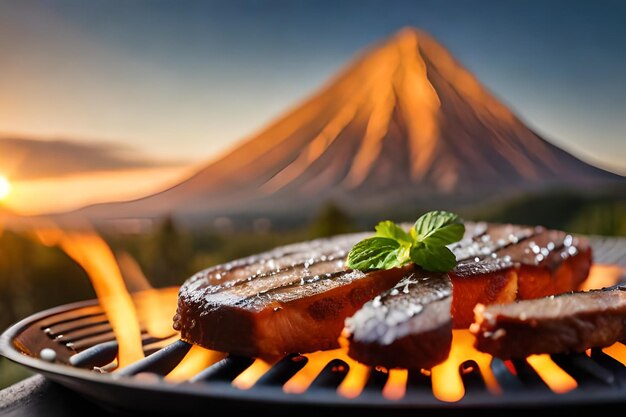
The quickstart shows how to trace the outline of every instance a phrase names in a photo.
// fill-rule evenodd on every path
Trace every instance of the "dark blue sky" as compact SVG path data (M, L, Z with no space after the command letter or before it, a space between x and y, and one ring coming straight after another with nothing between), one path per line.
M120 140L160 156L201 160L248 136L309 95L360 50L408 25L423 28L440 41L475 75L532 127L549 139L587 160L626 174L626 1L323 1L303 0L281 1L253 1L73 0L7 0L0 2L0 131L42 137L61 136L86 140Z

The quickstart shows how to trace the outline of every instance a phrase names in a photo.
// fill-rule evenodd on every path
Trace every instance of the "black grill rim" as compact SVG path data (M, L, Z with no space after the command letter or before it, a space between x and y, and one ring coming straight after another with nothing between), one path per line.
M355 398L347 398L337 395L335 390L321 389L310 389L301 394L287 394L282 391L282 387L255 385L254 389L242 390L231 386L229 382L215 381L196 383L186 382L178 384L162 381L149 381L139 378L100 373L67 365L50 363L23 353L15 347L13 342L20 333L40 320L81 308L98 305L98 301L94 299L58 306L29 316L9 327L0 337L0 354L12 361L27 367L74 391L111 406L149 411L164 411L164 407L170 407L172 412L182 412L184 405L197 406L201 403L228 402L272 406L280 405L321 407L326 406L347 408L370 407L386 409L420 409L503 408L553 406L567 406L604 403L624 403L625 387L619 384L601 389L587 390L577 389L565 394L555 394L548 390L539 391L530 389L522 389L495 395L487 391L471 391L467 389L464 397L459 402L444 402L437 399L430 393L408 393L402 399L392 400L365 392Z

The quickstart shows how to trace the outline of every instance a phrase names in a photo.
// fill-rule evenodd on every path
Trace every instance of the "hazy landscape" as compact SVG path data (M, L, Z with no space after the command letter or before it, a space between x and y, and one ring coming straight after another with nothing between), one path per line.
M321 89L254 136L204 167L188 179L162 192L130 202L91 206L74 214L97 220L158 218L168 214L183 221L205 222L207 218L225 216L244 218L265 216L280 224L294 217L299 221L305 220L327 203L333 202L356 216L373 218L400 214L412 216L415 208L442 207L453 209L478 206L496 193L504 200L525 193L540 193L557 189L574 189L584 193L624 185L624 178L583 162L537 135L496 98L442 46L429 35L414 28L406 28L362 52Z

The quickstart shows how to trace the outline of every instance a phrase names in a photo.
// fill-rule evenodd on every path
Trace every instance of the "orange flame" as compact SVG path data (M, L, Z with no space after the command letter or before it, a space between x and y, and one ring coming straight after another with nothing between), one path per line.
M338 394L346 398L356 398L361 393L365 386L370 371L370 367L357 362L351 359L349 361L345 358L349 358L346 353L344 358L340 358L349 364L350 368L346 377L339 386L337 390Z
M123 252L117 255L118 264L128 288L133 294L133 299L135 303L140 323L144 326L150 335L161 338L169 336L175 333L172 326L172 318L176 311L178 288L172 288L157 290L152 287L145 276L136 260L129 253Z
M582 284L581 289L585 291L593 289L598 289L612 286L618 283L620 279L626 272L623 267L617 265L599 264L595 264L591 266L589 274L587 278Z
M384 397L390 400L396 400L400 399L404 397L406 391L406 387L408 379L408 370L404 369L393 369L389 371L389 376L387 382L384 387L382 393Z
M577 384L575 380L555 363L552 360L548 354L543 354L539 355L531 355L526 360L550 389L556 393L565 393L576 388Z
M335 350L321 351L309 354L304 354L308 359L308 361L304 367L286 383L283 387L284 392L289 393L297 394L305 392L313 381L322 370L327 363L334 359L338 358L344 354L342 350L337 349Z
M603 349L603 352L620 362L626 367L626 345L618 342L608 347Z
M182 382L188 380L206 368L224 358L225 354L220 352L205 349L194 344L184 358L165 378L167 381L176 382Z
M334 359L339 359L347 363L349 370L347 375L338 388L338 393L343 396L349 398L353 398L359 395L366 383L370 368L357 362L353 359L349 357L344 349L333 349L335 350L321 351L303 355L309 359L306 365L283 386L283 390L287 393L301 393L306 391L313 381L330 361Z
M452 346L448 357L444 362L433 367L431 371L433 395L441 401L450 402L456 402L463 398L465 390L460 374L459 369L462 363L468 360L473 360L478 364L479 370L488 388L493 393L498 395L501 391L495 377L492 372L490 367L492 356L474 349L474 337L468 330L462 329L454 329L453 333Z
M453 336L452 349L447 360L433 368L431 373L433 388L433 394L439 399L446 402L459 401L464 395L464 386L459 371L460 364L468 360L473 360L478 364L479 370L488 388L492 393L497 394L501 392L500 388L490 368L492 357L488 354L478 351L473 347L474 337L468 330L453 330ZM355 398L362 392L370 373L371 368L356 361L348 356L345 349L326 350L304 355L309 359L306 365L283 386L283 390L287 393L297 394L305 392L313 381L327 364L333 359L341 359L349 365L349 371L346 377L337 389L338 394L346 398ZM384 397L391 400L396 400L405 397L408 377L408 369L391 369L386 383L382 392ZM258 360L234 381L233 385L239 388L248 389L272 366L268 363Z
M246 390L250 388L272 367L273 363L269 363L258 358L255 362L237 377L233 380L232 385L240 389Z
M58 245L87 272L98 299L107 316L117 340L119 341L119 350L118 359L119 367L123 367L143 358L144 356L141 341L141 333L134 304L131 297L126 288L114 256L106 242L95 233L86 232L64 231L56 227L36 229L36 235L43 244L50 246Z
M175 287L160 289L150 289L135 293L132 296L140 323L150 335L159 338L163 338L177 334L172 325L172 319L176 311L178 288Z

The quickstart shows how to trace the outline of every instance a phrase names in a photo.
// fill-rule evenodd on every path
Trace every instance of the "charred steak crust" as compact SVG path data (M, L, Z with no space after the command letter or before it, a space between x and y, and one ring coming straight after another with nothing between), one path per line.
M591 255L588 242L559 231L521 226L484 224L471 224L461 242L451 246L459 262L455 270L436 278L422 271L412 276L427 277L407 293L391 289L364 305L353 317L347 319L343 337L348 340L349 355L365 364L407 368L429 368L444 360L448 356L453 328L467 328L474 320L473 308L477 304L494 304L507 303L523 298L532 298L577 289L588 273ZM405 277L397 286L410 279ZM430 311L437 311L439 315L433 315Z
M201 271L183 284L179 292L177 312L174 318L174 328L180 331L183 340L216 350L270 359L294 352L308 352L339 347L338 340L345 318L353 314L367 301L399 281L412 266L368 273L345 269L345 257L352 246L369 234L352 234L281 247L265 253Z
M348 355L361 362L389 367L428 368L445 359L450 348L452 337L452 322L450 314L451 288L447 274L430 274L420 270L414 270L391 289L377 296L346 321L345 333L350 339Z
M289 245L201 271L183 283L179 292L177 313L174 318L174 328L180 331L183 340L216 350L270 359L292 352L303 353L338 347L338 338L342 331L345 319L352 316L367 302L385 291L390 290L400 281L420 273L413 266L366 273L345 269L345 257L354 244L372 234L356 233ZM545 229L521 226L466 223L466 234L462 240L450 247L461 262L457 276L451 273L452 283L452 300L432 300L437 306L424 305L424 311L455 311L452 324L473 318L472 309L477 302L501 302L517 290L517 275L511 276L508 263L515 262L513 248L524 244L523 255L529 255L539 243L533 242L534 236L541 236ZM472 264L478 261L507 267L498 271L489 286L485 287L471 272ZM527 294L553 291L552 273L533 279ZM407 352L423 351L420 356L432 356L434 352L416 345L413 335L408 335L405 344ZM448 336L447 324L435 333L444 353ZM567 244L580 248L563 234L562 245L566 250L565 263L571 258ZM547 261L537 261L536 255L529 265L543 272ZM455 302L469 298L468 307L455 309ZM568 286L578 282L567 273L561 273ZM555 242L552 251L562 252ZM429 327L419 324L421 330Z
M503 359L520 358L539 353L557 353L580 352L593 347L605 347L622 340L626 340L626 287L621 287L583 292L575 292L503 305L476 306L476 322L470 329L476 335L476 348Z

